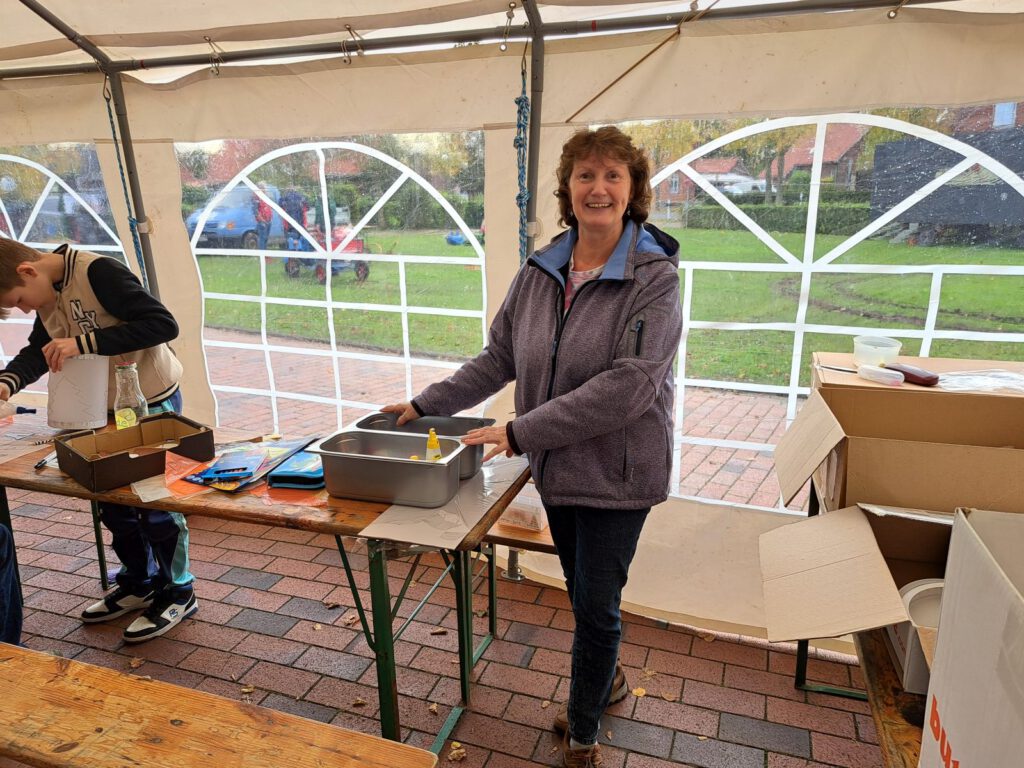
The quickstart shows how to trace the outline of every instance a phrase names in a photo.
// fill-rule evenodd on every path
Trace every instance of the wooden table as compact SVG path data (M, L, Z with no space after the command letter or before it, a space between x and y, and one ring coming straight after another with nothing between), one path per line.
M866 685L868 700L878 736L879 743L885 765L890 768L917 768L922 737L922 728L925 711L926 696L905 692L894 667L885 644L884 629L875 629L855 634L854 640Z
M49 446L0 464L0 523L10 527L10 512L5 487L182 513L334 535L367 642L375 655L382 736L400 741L400 727L393 642L410 619L395 632L392 623L416 568L411 568L405 584L393 603L387 576L387 556L404 557L434 550L381 540L367 540L372 622L368 622L341 537L359 536L389 505L329 497L326 508L282 504L268 505L259 497L245 493L234 495L215 491L185 498L164 498L148 503L141 502L128 486L103 492L90 492L74 480L52 467L36 471L32 466L49 452ZM448 565L438 582L451 575L456 593L462 707L455 707L434 743L434 750L439 749L469 702L472 667L495 634L494 555L488 558L492 586L490 598L490 632L474 650L472 602L473 571L471 553L480 549L484 536L530 477L526 469L452 550L443 550Z
M240 765L250 768L325 768L434 768L436 755L411 746L222 697L23 648L7 645L0 648L0 733L0 753L30 765L57 768L199 768Z

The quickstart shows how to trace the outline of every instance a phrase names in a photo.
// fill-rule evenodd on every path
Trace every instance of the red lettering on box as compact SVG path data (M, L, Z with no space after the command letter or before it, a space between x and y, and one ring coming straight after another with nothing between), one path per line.
M929 715L929 729L933 738L938 745L940 756L944 764L945 768L959 768L961 762L952 758L953 751L945 729L942 725L937 700L933 693L931 697L931 705Z

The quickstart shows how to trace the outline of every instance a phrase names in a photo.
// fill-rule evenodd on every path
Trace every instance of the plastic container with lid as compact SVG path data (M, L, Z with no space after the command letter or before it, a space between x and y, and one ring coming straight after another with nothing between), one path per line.
M869 365L874 366L882 366L890 362L894 362L902 347L902 343L898 340L887 337L863 336L855 336L854 341L854 365L859 366Z

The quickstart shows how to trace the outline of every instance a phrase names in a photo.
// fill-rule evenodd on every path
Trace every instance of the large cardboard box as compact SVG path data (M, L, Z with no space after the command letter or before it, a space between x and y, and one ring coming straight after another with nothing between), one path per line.
M839 509L859 502L953 513L958 506L999 509L1011 512L1024 512L1024 398L977 394L942 393L941 397L925 391L842 387L824 387L813 391L775 449L776 468L784 498L788 504L813 474L817 491L825 509Z
M759 541L767 636L770 642L834 637L909 620L899 589L914 580L943 577L950 538L952 516L944 514L862 505L815 516L762 534Z
M214 456L214 432L208 427L179 415L164 413L143 419L135 426L120 430L85 430L58 436L54 445L60 469L91 491L102 491L123 486L148 477L163 474L165 467L165 454L168 450L198 461L210 461Z
M928 694L919 766L923 768L1009 768L1024 763L1024 570L1024 518L1020 515L977 510L957 513L949 553L936 651Z

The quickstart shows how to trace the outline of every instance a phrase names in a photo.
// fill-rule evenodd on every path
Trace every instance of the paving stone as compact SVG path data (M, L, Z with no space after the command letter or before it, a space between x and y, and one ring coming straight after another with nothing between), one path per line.
M748 745L763 749L807 758L810 757L810 736L808 730L728 713L722 713L720 722L719 737L724 740Z
M534 729L514 723L481 715L470 711L464 713L452 734L452 738L465 743L526 759L532 755L538 739L538 732Z
M243 609L228 622L228 626L274 636L282 637L297 623L297 619L289 617L252 609Z
M324 624L330 624L342 617L347 611L342 607L328 608L322 601L299 597L291 597L276 611L279 613Z
M847 768L883 768L884 764L881 751L877 745L862 743L825 734L816 733L812 735L812 755L815 760Z
M718 740L680 733L676 735L671 754L671 760L700 768L764 768L765 754L762 750Z
M319 647L312 647L307 650L294 662L294 666L323 674L350 680L357 680L370 667L372 662L364 657Z
M600 741L628 751L633 751L664 758L669 758L673 739L673 731L669 728L605 715L601 720Z
M299 700L276 693L270 693L259 703L262 706L324 723L330 723L337 714L337 710L332 708L306 701Z
M249 587L260 590L268 590L282 579L279 575L246 568L234 567L218 577L218 581L239 586Z

